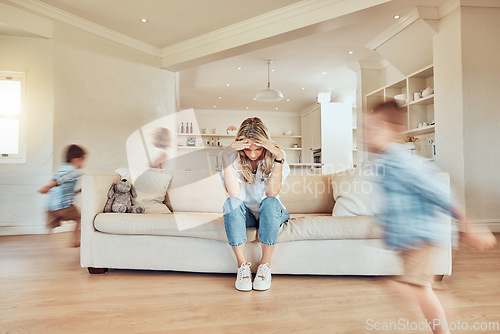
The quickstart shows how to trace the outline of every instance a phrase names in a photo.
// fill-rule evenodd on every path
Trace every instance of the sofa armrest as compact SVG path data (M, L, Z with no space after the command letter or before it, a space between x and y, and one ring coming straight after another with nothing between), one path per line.
M97 214L102 213L107 199L107 194L112 183L119 181L120 176L116 174L111 175L84 175L82 179L82 196L81 219L81 243L80 260L82 268L92 266L91 245L93 232L95 232L94 221Z

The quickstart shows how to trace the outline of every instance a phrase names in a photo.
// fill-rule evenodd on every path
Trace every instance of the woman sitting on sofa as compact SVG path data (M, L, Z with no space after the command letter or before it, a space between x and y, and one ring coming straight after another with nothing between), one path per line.
M278 238L280 226L289 219L289 214L279 200L278 195L290 169L286 161L283 150L275 143L271 141L267 128L261 120L255 117L246 119L241 125L237 133L236 140L222 152L223 170L222 176L226 190L230 196L226 201L223 208L225 228L228 240L238 262L237 278L235 284L236 289L243 291L250 291L252 287L251 263L245 257L246 227L259 227L259 239L262 249L262 256L253 285L254 290L268 290L271 285L271 275L270 266L272 254Z

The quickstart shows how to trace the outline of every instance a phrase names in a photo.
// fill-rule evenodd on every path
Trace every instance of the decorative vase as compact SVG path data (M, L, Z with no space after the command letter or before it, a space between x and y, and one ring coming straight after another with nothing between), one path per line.
M406 148L411 156L412 155L413 155L416 149L416 143L414 142L406 142L405 144Z

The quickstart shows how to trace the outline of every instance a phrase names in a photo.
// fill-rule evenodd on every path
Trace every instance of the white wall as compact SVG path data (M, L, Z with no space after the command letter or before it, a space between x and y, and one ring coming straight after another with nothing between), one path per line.
M160 69L160 59L61 23L54 21L54 38L50 40L0 36L0 70L28 71L28 148L27 163L23 165L0 165L0 182L2 189L0 200L0 234L44 233L45 216L44 211L46 196L38 194L36 190L50 180L53 172L61 161L64 148L69 144L76 143L86 148L89 154L85 173L111 173L115 168L127 166L126 140L137 128L154 120L175 112L174 73Z
M494 221L500 224L500 175L498 171L500 164L500 149L496 148L496 138L500 129L500 101L498 95L500 91L500 8L485 8L463 7L461 13L462 42L463 104L465 176L464 174L466 191L465 195L467 215L470 219L487 222Z
M399 71L396 67L391 64L389 64L389 65L382 69L381 72L381 77L382 85L380 86L385 86L399 81L405 78L405 75Z
M125 167L127 163L125 142L129 135L143 125L175 111L174 74L160 69L160 59L120 45L83 31L63 24L56 24L55 29L56 37L54 50L55 68L54 92L55 96L54 151L54 166L60 163L60 154L66 145L73 143L82 144L89 152L86 173L108 173L119 167Z
M44 209L44 198L36 192L39 187L48 180L52 171L53 111L54 104L53 83L53 41L48 39L21 37L0 36L0 70L27 72L27 104L26 109L27 115L26 122L27 144L26 163L20 164L0 164L0 234L25 233L43 233Z
M449 173L458 205L464 210L465 204L464 173L464 140L463 131L464 125L463 121L462 62L462 47L460 22L461 18L460 10L457 9L439 21L439 32L434 39L434 60L435 100L436 142L436 163L438 167Z

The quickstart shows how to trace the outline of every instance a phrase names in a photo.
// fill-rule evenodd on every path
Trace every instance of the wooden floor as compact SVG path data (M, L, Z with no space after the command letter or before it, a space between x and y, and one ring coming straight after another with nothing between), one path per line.
M376 330L375 326L388 325L392 322L407 323L411 326L419 325L423 318L418 310L389 294L381 279L368 277L302 276L274 275L271 291L241 293L234 289L234 275L167 272L112 270L103 275L90 275L79 264L79 249L66 247L71 235L67 233L48 235L0 237L0 333L231 333L430 333L417 330ZM493 325L500 326L500 245L493 250L481 253L464 249L455 253L453 275L444 279L445 304L449 314L449 320L460 326L469 325L469 331L455 331L463 333L500 333L500 329L492 330ZM487 330L474 331L470 328L476 322L491 328Z

